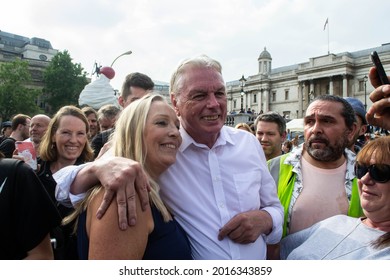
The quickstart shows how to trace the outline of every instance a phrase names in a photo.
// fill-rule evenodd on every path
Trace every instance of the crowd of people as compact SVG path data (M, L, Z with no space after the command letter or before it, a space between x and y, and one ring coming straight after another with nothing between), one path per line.
M31 117L21 114L2 124L2 136L0 144L0 219L6 227L1 231L0 254L1 259L291 259L390 259L390 136L384 135L375 139L365 139L369 125L390 131L390 86L380 84L375 68L370 69L369 78L375 89L369 96L373 103L367 112L358 99L326 95L317 96L309 105L304 116L304 141L300 146L286 129L286 119L276 112L259 113L253 124L239 123L235 128L224 125L227 114L227 99L221 64L208 56L202 55L181 62L174 71L170 83L171 105L160 95L153 92L154 82L143 73L131 73L125 79L118 102L123 109L108 104L97 111L90 107L63 106L52 118L42 114ZM17 141L31 141L38 156L38 167L35 171L26 164L16 145Z

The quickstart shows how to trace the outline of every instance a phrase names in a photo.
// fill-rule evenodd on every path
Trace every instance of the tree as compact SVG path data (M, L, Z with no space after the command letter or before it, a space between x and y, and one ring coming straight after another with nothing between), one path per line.
M28 85L31 81L31 75L28 68L28 62L17 59L9 63L4 63L0 64L0 118L4 120L9 120L15 114L21 113L32 116L42 111L40 109L36 104L36 100L40 93L40 91L35 89L29 88Z
M57 112L60 107L67 105L78 105L78 98L80 93L88 82L86 77L86 73L79 63L72 63L72 58L66 49L64 52L58 52L53 58L44 72L44 82L45 86L43 90L47 97L46 101L50 108L50 112L53 113Z

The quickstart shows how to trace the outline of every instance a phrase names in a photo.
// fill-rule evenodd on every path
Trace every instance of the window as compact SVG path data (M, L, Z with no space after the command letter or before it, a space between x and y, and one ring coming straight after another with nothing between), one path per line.
M253 95L253 103L257 103L257 95L255 92Z
M289 90L285 90L285 100L289 100Z
M237 101L235 98L233 102L233 107L234 109L237 108Z
M272 94L272 101L276 101L276 91L273 91Z

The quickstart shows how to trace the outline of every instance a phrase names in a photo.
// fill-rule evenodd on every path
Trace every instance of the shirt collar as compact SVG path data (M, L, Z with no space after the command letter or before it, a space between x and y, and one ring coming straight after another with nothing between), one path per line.
M217 147L218 146L225 145L228 144L226 143L235 144L235 142L231 135L232 129L232 128L224 126L223 126L217 139L217 140L213 146L213 148ZM188 148L191 144L201 148L205 148L210 149L204 144L198 143L189 135L185 129L181 126L180 131L182 139L182 143L179 149L182 152Z

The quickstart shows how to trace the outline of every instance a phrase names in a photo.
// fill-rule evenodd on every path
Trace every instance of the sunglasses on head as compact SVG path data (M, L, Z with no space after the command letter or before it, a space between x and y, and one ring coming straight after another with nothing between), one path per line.
M358 179L361 179L368 172L371 178L375 181L379 183L385 183L390 180L390 165L384 164L376 164L367 166L356 163L355 166L355 173Z

